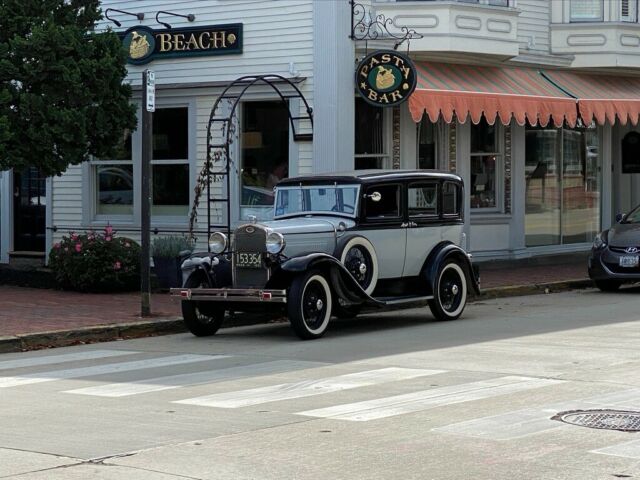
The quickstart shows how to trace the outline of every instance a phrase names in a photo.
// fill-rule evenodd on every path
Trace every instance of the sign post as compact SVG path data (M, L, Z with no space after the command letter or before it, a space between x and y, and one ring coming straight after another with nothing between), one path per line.
M150 268L150 211L151 203L150 192L151 162L153 143L153 113L155 109L155 75L153 71L145 70L142 77L143 93L143 108L141 122L142 137L141 168L141 317L147 317L151 315Z

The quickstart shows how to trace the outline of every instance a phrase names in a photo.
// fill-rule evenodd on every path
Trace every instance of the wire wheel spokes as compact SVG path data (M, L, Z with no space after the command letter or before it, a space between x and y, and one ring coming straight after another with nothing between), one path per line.
M303 318L305 323L312 329L317 329L323 322L326 314L327 304L327 298L325 290L321 284L317 281L311 281L307 286L305 290L302 302Z
M350 248L345 257L345 266L361 287L366 290L371 282L373 273L373 261L368 251L362 247L358 246L355 246Z
M463 290L462 280L456 270L452 269L447 269L442 274L439 285L439 294L441 301L442 308L447 311L453 311L457 310L462 300Z

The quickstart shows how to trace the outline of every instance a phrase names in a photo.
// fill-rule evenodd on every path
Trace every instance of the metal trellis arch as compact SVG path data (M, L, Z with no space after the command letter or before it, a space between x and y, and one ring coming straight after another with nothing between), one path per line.
M207 207L207 238L211 235L213 229L226 231L227 235L231 236L231 167L230 148L236 132L236 110L242 97L252 86L267 86L274 90L279 98L287 107L293 141L311 141L313 137L313 111L300 89L289 79L277 74L266 74L268 75L245 76L238 78L226 86L214 103L209 117L207 129L207 139L206 162L197 179L194 202L191 209L189 227L190 235L194 237L194 229L202 194L206 189ZM214 203L226 203L226 224L212 224L212 207ZM212 197L211 186L212 182L222 178L226 179L226 195L216 198ZM303 102L305 113L299 113L301 109L293 115L289 101L296 98ZM214 128L221 127L222 138L221 143L214 143ZM307 130L312 133L300 133L300 122L308 122ZM230 109L225 108L226 102L230 102Z

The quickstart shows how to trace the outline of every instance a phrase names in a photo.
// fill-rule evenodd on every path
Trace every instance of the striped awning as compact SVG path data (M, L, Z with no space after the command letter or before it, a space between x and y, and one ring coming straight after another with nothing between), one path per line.
M624 126L629 120L635 127L638 123L640 116L640 77L633 77L585 74L554 70L543 72L550 81L563 90L578 99L579 114L585 124L589 124L594 120L600 124L604 124L607 119L612 126L617 119Z
M533 125L546 126L551 119L558 128L566 121L570 126L575 126L578 114L575 99L546 79L536 68L492 67L438 63L416 62L418 77L418 86L409 99L409 107L414 121L419 122L425 111L432 121L436 121L441 114L446 122L451 122L455 113L459 122L465 122L468 116L474 124L479 123L483 115L490 124L494 123L498 116L504 125L510 124L512 116L521 126L528 122Z

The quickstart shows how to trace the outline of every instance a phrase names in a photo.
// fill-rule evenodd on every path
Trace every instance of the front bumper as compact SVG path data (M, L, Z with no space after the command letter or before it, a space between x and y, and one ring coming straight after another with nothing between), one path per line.
M613 279L632 282L640 281L640 267L636 267L628 268L619 266L619 259L624 253L614 252L607 247L601 250L592 251L588 261L588 269L589 277L594 280L602 280Z
M283 304L287 302L286 290L266 289L249 289L227 288L199 288L195 289L185 288L170 288L170 296L175 299L197 301L220 302L245 303L278 303Z

